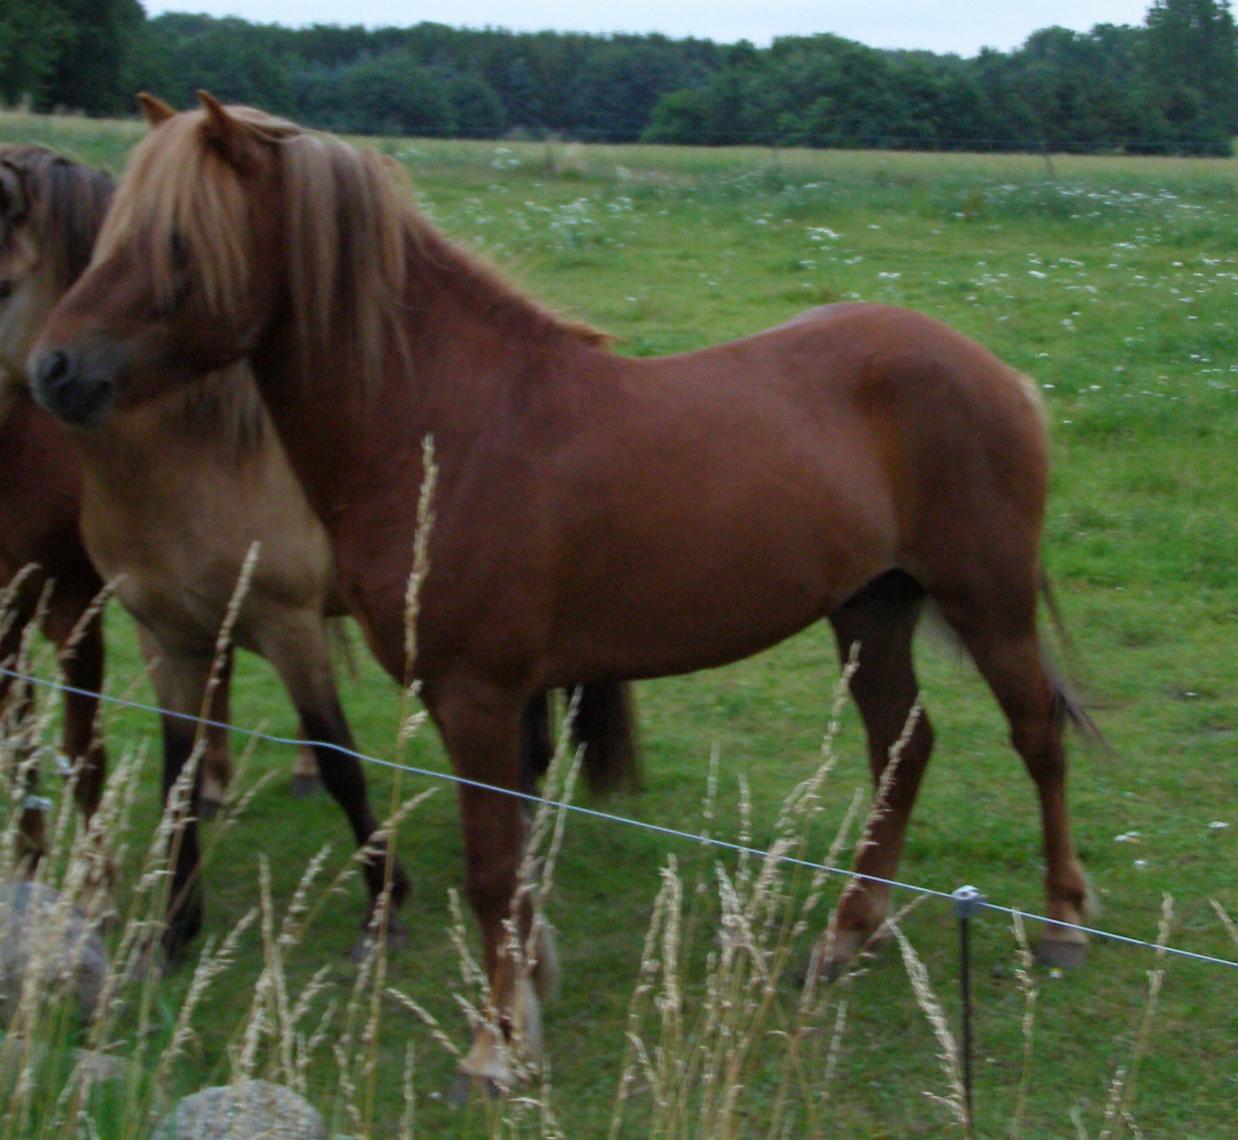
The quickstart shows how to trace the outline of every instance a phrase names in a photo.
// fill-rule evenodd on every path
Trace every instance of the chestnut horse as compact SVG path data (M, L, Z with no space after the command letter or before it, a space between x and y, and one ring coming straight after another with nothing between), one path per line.
M74 793L87 822L99 804L107 763L96 725L98 692L103 680L104 658L101 615L95 601L104 586L83 546L77 529L82 480L76 463L68 462L64 431L54 418L34 405L21 377L25 352L0 352L0 584L0 667L12 671L19 661L24 630L34 620L57 649L63 676L70 689L64 700L62 755L79 772ZM8 270L24 276L41 257L24 224L32 211L16 172L0 164L0 345L12 343L28 350L34 329L62 293L18 284ZM29 870L45 851L45 820L38 796L26 799L18 826L22 860ZM31 697L29 686L7 674L0 675L0 704L9 734L17 733ZM96 217L111 194L110 182L100 177L80 180L73 187L74 215ZM95 237L88 224L67 226L58 245L64 259L85 264Z
M517 786L520 712L529 695L570 678L601 680L660 676L713 666L752 654L825 617L842 647L860 646L853 691L867 730L873 775L880 774L916 700L911 635L928 600L963 642L998 701L1041 800L1049 916L1071 924L1084 918L1087 888L1071 839L1065 796L1064 715L1074 707L1045 667L1036 623L1049 450L1041 405L1030 381L961 334L919 313L867 303L831 305L737 342L661 359L621 359L594 330L543 309L435 231L381 157L250 108L226 107L202 93L200 110L165 116L134 151L89 270L53 313L27 365L39 402L81 429L101 429L116 415L247 355L292 464L330 536L342 590L376 654L394 677L406 673L404 612L426 436L432 437L437 471L428 573L421 587L414 673L459 775L508 789ZM462 1067L465 1074L504 1085L514 1075L504 1038L536 1024L537 994L502 931L515 891L524 832L517 800L467 783L459 788L467 861L467 892L478 919L501 1033L480 1030ZM855 869L891 878L933 738L927 719L917 719L889 783L888 806ZM859 879L842 895L827 944L834 963L853 955L884 921L889 889ZM1051 960L1081 957L1083 933L1051 923L1041 937Z
M310 739L349 749L351 741L335 689L323 616L342 614L326 534L300 492L246 367L210 376L203 388L177 392L113 420L103 432L69 434L22 391L13 396L23 410L9 428L24 460L7 472L0 508L31 504L25 515L52 529L61 564L71 554L89 568L78 534L78 497L86 548L136 619L161 708L192 717L199 715L220 626L249 544L259 538L262 550L234 631L239 643L267 657L282 678ZM0 255L0 363L22 362L46 315L85 267L114 188L111 177L39 147L0 147L0 220L6 235ZM585 774L594 786L635 781L637 772L626 694L621 686L584 686L573 734L585 746ZM361 770L332 749L324 762L329 785L345 807L360 843L374 831L375 819L365 806ZM210 724L204 730L201 802L219 799L232 770L227 731ZM526 711L523 742L526 786L530 787L550 752L545 696L539 694ZM165 783L170 787L197 735L192 720L165 716ZM303 746L295 769L294 790L316 778L315 751ZM218 686L208 716L217 724L228 721L228 684ZM49 472L73 485L61 499L39 500ZM169 949L185 939L196 919L172 925ZM40 550L25 546L25 561L39 560Z

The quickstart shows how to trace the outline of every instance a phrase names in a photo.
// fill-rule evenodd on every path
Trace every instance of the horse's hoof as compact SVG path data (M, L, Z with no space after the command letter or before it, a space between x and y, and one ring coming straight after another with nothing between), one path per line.
M148 983L158 983L170 969L170 962L161 942L157 939L148 941L135 947L124 967L123 976L127 982L137 984Z
M1085 963L1088 951L1087 941L1067 941L1059 939L1050 939L1042 937L1038 942L1035 955L1037 963L1046 967L1067 970L1077 969Z
M449 1102L456 1108L465 1108L475 1093L485 1101L492 1102L500 1100L507 1095L509 1090L495 1078L471 1075L462 1071L457 1073L448 1097Z
M385 952L389 955L403 950L407 946L408 938L407 929L399 919L393 917L388 924L385 940ZM367 926L350 949L348 956L353 963L360 964L372 953L377 941L375 932Z
M218 799L212 798L201 797L198 806L198 815L201 821L210 821L214 819L219 815L223 808L223 801Z
M295 799L306 799L311 798L318 794L322 786L321 781L317 776L310 776L294 775L291 786L291 796Z

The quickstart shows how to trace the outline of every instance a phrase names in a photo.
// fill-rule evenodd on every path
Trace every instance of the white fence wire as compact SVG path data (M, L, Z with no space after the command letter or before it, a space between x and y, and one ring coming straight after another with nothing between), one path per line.
M628 817L575 803L544 799L538 795L461 777L457 774L381 759L332 743L271 734L104 693L99 693L0 667L0 676L64 693L88 696L118 707L184 720L255 740L281 746L322 748L352 757L365 764L398 771L419 777L514 797L527 802L675 839L763 860L768 859L838 877L868 881L959 905L960 891L946 891L913 883L861 874L849 868L837 867L656 823ZM1100 939L1238 971L1238 961L1149 941L1092 926L1063 922L1032 912L969 895L967 899L973 907L1044 924L1075 930Z

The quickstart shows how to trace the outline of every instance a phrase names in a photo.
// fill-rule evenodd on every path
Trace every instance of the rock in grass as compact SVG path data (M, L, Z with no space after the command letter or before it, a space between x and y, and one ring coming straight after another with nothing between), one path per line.
M161 1123L151 1140L327 1140L326 1127L319 1113L301 1097L284 1087L260 1080L251 1080L236 1085L208 1088L183 1099Z
M12 1018L27 980L39 986L35 998L40 1005L58 994L73 994L84 1020L92 1016L109 970L106 952L96 927L74 907L66 904L56 890L38 883L0 884L0 1022L6 1023Z

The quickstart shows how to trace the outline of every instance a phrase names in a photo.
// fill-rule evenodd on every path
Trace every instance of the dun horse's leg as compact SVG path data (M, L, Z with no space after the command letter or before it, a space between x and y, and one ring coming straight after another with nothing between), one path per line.
M1012 607L1009 597L989 605L964 604L956 600L941 603L942 614L961 637L1002 708L1010 726L1012 744L1025 763L1038 791L1042 820L1048 917L1061 922L1077 924L1087 919L1090 889L1072 843L1065 787L1066 766L1060 694L1044 668L1041 649L1035 627L1035 587L1029 583L1024 604ZM1086 955L1087 935L1072 929L1048 924L1040 936L1039 957L1045 964L1068 966L1080 965Z
M858 646L858 666L849 685L866 728L870 766L875 786L882 791L881 802L869 825L868 840L856 859L855 872L883 879L893 879L900 861L907 826L934 740L928 718L922 713L908 723L919 690L913 668L912 641L924 594L915 582L897 571L874 581L830 617L842 659L846 662L854 646ZM890 887L856 878L847 885L837 908L830 933L823 938L821 969L833 974L848 962L878 930L888 912ZM891 749L907 732L894 767L890 769Z
M320 616L299 611L291 613L264 613L260 628L254 630L261 652L279 674L300 717L306 738L313 743L316 765L324 786L345 812L358 845L365 848L380 825L368 802L364 770L356 756L353 738L338 697L325 632ZM370 899L364 924L367 938L373 935L379 899L388 882L388 852L385 844L375 844L363 867ZM390 861L391 905L386 919L388 945L396 945L404 936L404 928L396 913L409 894L409 879L398 861ZM364 942L355 952L363 952Z
M172 874L163 944L169 958L176 956L197 933L202 925L202 903L199 876L199 852L197 817L202 778L200 757L195 766L189 794L176 811L169 843L169 858ZM195 717L199 715L213 663L210 656L180 655L163 659L164 685L160 692L160 700L169 713L187 713ZM164 746L163 788L165 811L170 810L169 798L187 763L204 740L199 723L183 716L165 714L162 719Z
M532 973L536 966L510 954L508 921L515 918L515 935L525 947L534 921L534 900L530 891L517 896L519 874L524 852L525 820L519 798L461 784L459 794L466 858L466 892L479 923L495 1025L478 1028L471 1049L459 1067L463 1078L491 1090L511 1089L519 1079L511 1050L515 1047L536 1058L541 1048L540 1013ZM487 688L439 687L424 696L457 772L463 778L515 790L521 782L519 747L521 708L508 694ZM536 955L549 952L549 935L540 924Z
M166 654L150 632L139 623L137 627L139 644L146 660L160 707L195 717L201 716L204 691L193 692L184 688L177 674L183 671L196 672L197 666L179 663L179 654ZM200 764L201 773L199 807L202 817L210 819L225 802L227 789L233 779L233 767L229 736L226 730L208 725L203 728L203 752ZM223 665L220 681L207 714L208 720L223 724L229 723L229 704L232 658L230 652Z

